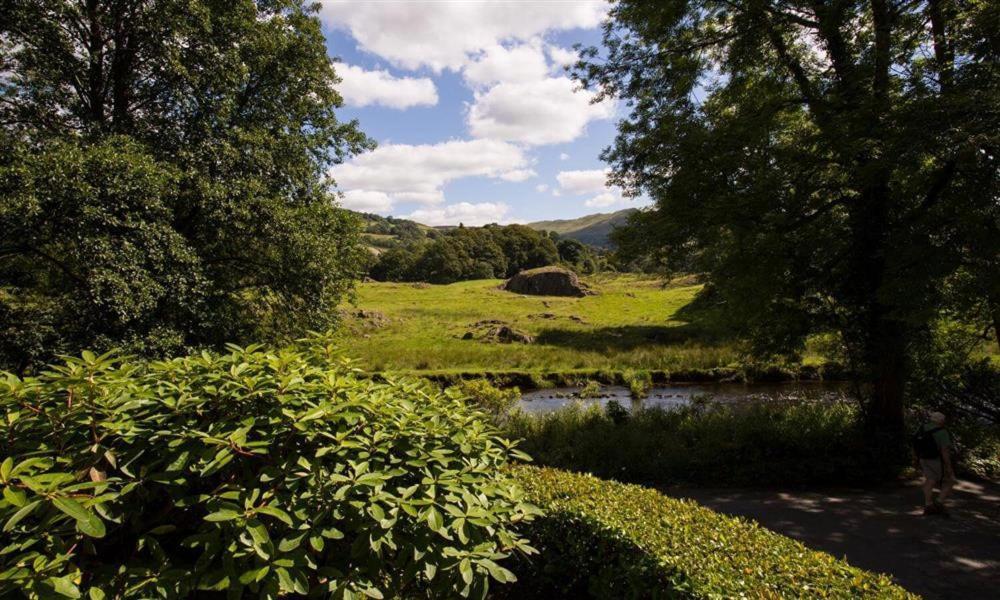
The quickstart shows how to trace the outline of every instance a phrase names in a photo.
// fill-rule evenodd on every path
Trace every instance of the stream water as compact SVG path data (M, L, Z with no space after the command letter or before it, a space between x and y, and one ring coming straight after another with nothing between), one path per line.
M577 402L586 407L597 404L603 409L612 399L618 402L625 408L631 410L644 407L674 408L690 404L694 399L699 398L712 402L770 401L823 400L832 400L849 397L849 386L842 382L792 382L769 384L764 383L750 384L720 383L710 384L678 384L652 388L645 398L633 400L627 388L616 386L603 387L598 398L578 398L581 387L571 387L542 389L524 393L519 405L525 412L540 414L554 411Z

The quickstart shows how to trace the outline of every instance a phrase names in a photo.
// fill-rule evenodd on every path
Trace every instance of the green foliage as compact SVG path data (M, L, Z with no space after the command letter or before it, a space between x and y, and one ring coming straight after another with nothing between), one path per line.
M590 380L577 392L577 396L584 399L600 397L601 392L601 386L599 382Z
M20 370L56 353L117 346L146 355L172 354L187 347L293 336L330 325L337 305L361 272L357 219L335 207L326 174L330 165L373 145L352 123L339 123L334 112L342 102L315 8L300 0L220 2L177 0L135 4L119 0L89 3L54 0L50 2L3 2L0 26L0 220L0 330L4 335L0 364Z
M530 534L541 555L518 565L519 583L501 592L511 598L785 598L814 597L847 599L862 598L915 598L886 577L852 567L845 562L744 520L721 515L689 501L668 498L653 490L550 469L518 467L513 471L531 501L542 507L547 515L532 523Z
M601 48L586 49L575 74L602 97L620 97L630 109L605 157L612 166L612 182L655 199L655 209L633 214L632 225L615 233L624 254L640 255L671 270L704 273L729 321L762 351L798 353L810 333L840 332L853 364L871 385L868 419L884 432L901 434L908 358L920 342L919 335L949 305L977 306L986 314L971 319L1000 328L1000 219L998 161L1000 154L1000 65L996 32L1000 11L994 2L855 3L682 1L621 0L613 5ZM949 290L970 297L960 304L947 299Z
M519 388L515 387L505 388L499 388L486 379L461 380L449 389L453 390L474 407L486 413L494 423L501 425L506 422L520 399L521 394Z
M642 398L647 395L652 386L652 378L650 373L645 370L628 370L623 373L623 378L626 385L629 389L630 393L633 398Z
M949 429L954 435L954 441L956 448L957 469L961 472L977 477L989 479L994 481L1000 479L1000 425L995 423L989 424L976 420L956 419L947 425Z
M747 485L862 482L879 480L899 471L907 457L878 457L859 423L857 406L846 402L812 402L786 403L749 401L738 405L699 404L671 410L647 408L630 415L619 405L602 412L596 405L588 409L575 405L544 415L514 414L504 432L512 439L523 439L523 448L540 464L637 482Z
M513 552L531 552L512 526L536 513L501 469L515 449L462 401L417 381L377 383L359 378L326 340L317 338L285 350L231 346L225 355L200 354L151 364L91 352L51 367L40 376L21 379L6 373L0 381L0 528L0 596L19 591L31 598L69 597L182 598L209 589L266 598L311 594L348 598L484 596L491 581L512 581L511 573L497 563Z
M430 241L421 239L405 242L382 254L369 273L371 277L380 281L422 281L439 284L447 284L465 280L509 277L522 270L554 264L559 261L559 253L554 242L542 233L521 225L489 225L481 228L458 227L449 230Z

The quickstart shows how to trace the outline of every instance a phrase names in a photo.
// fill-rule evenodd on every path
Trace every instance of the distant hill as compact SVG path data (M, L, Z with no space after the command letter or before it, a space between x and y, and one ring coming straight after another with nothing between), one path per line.
M629 216L639 209L630 208L610 213L593 214L574 219L542 221L527 224L527 226L537 230L553 231L565 237L571 238L590 245L606 248L610 246L609 235L614 227L624 224Z

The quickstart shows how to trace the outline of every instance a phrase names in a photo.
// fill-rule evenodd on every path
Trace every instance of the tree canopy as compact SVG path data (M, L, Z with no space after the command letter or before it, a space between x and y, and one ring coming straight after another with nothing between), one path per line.
M406 239L381 254L371 269L370 275L378 281L421 281L444 284L465 280L509 277L523 270L557 263L561 259L556 245L548 235L522 225L488 225L480 228L460 227L448 230L432 240L418 239Z
M326 325L362 264L355 217L335 207L327 167L373 145L354 122L339 122L334 111L342 102L314 5L298 0L104 0L0 0L0 226L0 363L20 367L54 352L119 345L156 355L192 346L281 337Z
M912 352L959 289L965 302L996 318L1000 305L1000 212L997 157L1000 138L1000 7L995 2L938 0L918 2L870 1L621 1L615 4L604 33L605 50L586 49L574 72L583 84L624 100L629 112L604 158L612 164L614 182L634 192L645 191L655 200L654 210L638 214L616 237L624 251L658 256L665 266L705 272L715 299L758 349L785 353L799 349L808 333L839 331L848 356L870 384L870 423L890 432L901 429L904 391Z

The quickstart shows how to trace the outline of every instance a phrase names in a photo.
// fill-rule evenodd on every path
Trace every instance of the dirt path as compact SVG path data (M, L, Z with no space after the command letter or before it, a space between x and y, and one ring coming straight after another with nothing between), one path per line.
M689 498L723 513L748 517L768 528L796 539L811 547L842 557L859 567L892 575L902 586L929 599L975 599L1000 598L1000 484L961 481L953 497L950 519L923 517L919 505L923 501L918 483L897 484L873 489L825 489L820 491L669 488L664 492L675 497Z

